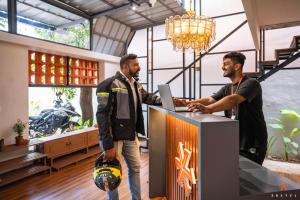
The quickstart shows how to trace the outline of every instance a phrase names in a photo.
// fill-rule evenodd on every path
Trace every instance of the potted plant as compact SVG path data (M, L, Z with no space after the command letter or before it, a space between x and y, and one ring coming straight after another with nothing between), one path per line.
M24 131L26 127L26 123L22 122L19 118L15 124L14 124L12 128L17 135L15 138L16 144L17 145L27 144L28 142L28 140L24 140L23 135Z
M281 115L280 119L276 119L276 123L272 123L268 125L273 128L278 130L280 134L280 139L281 137L284 147L284 159L285 161L289 161L291 157L293 157L297 156L298 152L299 145L296 140L296 138L300 132L300 128L295 126L299 125L300 119L300 114L292 110L280 110ZM272 147L275 141L277 139L273 137L274 138L270 138L269 143L271 149L271 145Z

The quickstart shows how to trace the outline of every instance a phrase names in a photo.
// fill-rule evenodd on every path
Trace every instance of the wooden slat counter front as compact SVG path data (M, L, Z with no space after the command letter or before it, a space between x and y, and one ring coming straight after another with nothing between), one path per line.
M211 199L239 199L239 176L238 121L232 120L222 117L213 115L187 112L172 112L156 106L149 106L149 135L150 139L149 146L149 197L167 196L167 198L173 200L186 199L184 189L177 182L179 172L176 168L175 161L175 157L178 157L178 146L179 142L183 143L184 147L192 152L190 161L188 167L195 169L196 184L192 186L192 191L190 195L187 199L197 200L202 199L206 200Z

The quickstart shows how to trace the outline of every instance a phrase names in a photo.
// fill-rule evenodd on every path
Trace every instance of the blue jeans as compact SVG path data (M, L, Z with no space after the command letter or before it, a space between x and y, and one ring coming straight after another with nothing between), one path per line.
M141 195L140 174L140 153L139 148L140 144L138 138L136 137L134 141L127 140L123 140L114 142L114 147L116 151L116 156L121 162L121 155L124 155L123 156L128 168L128 175L129 185L131 193L131 199L134 200L141 200ZM111 192L107 192L109 200L119 200L118 189L118 188Z

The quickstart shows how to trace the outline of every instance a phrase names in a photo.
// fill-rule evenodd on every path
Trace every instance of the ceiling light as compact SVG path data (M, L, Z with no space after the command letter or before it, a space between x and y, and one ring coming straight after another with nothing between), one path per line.
M207 51L210 46L211 42L215 39L215 20L209 17L203 16L199 16L195 15L195 12L191 10L191 0L190 3L190 9L187 14L181 16L177 15L173 17L173 15L165 20L165 28L166 38L172 43L175 50L177 51L179 50L184 52L189 49L198 52Z

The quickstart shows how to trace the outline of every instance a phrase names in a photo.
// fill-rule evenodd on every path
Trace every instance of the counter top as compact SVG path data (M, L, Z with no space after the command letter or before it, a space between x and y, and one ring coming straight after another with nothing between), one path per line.
M174 117L179 118L193 124L198 125L201 123L205 122L206 123L214 123L223 122L221 123L228 122L237 122L237 120L233 120L225 117L211 114L203 114L199 112L176 112L162 108L161 106L154 106L152 105L148 107L164 113L174 116Z

